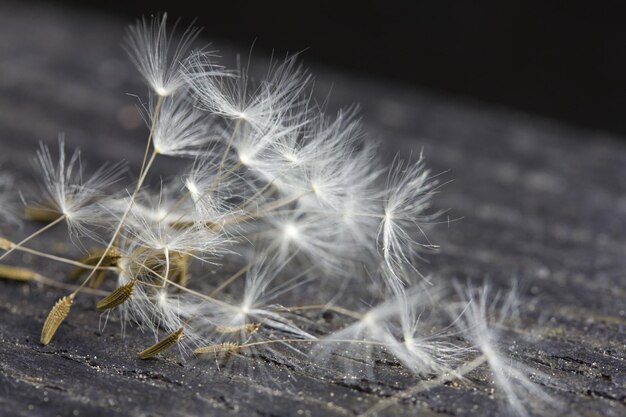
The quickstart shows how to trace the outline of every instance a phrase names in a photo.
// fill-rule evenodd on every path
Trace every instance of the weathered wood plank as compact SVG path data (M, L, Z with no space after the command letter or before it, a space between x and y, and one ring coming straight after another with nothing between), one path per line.
M323 92L333 83L330 109L353 102L361 102L366 127L389 154L425 151L430 167L454 182L445 186L436 203L441 208L450 208L451 223L431 229L431 238L443 248L422 271L437 274L440 280L489 278L497 286L508 286L513 276L519 279L525 296L536 300L524 307L525 322L519 332L506 335L515 357L553 377L545 390L564 401L564 416L574 409L586 416L618 416L626 414L626 180L626 144L598 133L574 130L547 121L473 103L464 103L318 69L318 90ZM211 361L192 359L183 362L175 353L159 360L139 361L135 354L153 341L149 335L133 332L123 339L115 321L100 331L101 316L94 308L94 299L80 298L53 344L43 348L38 342L41 323L61 292L21 283L0 282L0 415L162 416L197 415L347 416L361 413L380 400L415 384L415 378L393 366L380 370L376 380L343 381L339 371L324 376L314 369L289 369L284 363L255 359L266 372L264 383L248 377L245 370L220 371ZM28 179L30 159L39 140L53 141L60 130L66 132L68 144L81 146L90 165L122 157L139 162L143 147L143 130L129 119L127 109L136 102L122 92L145 91L119 46L126 23L92 15L67 12L50 6L31 7L2 2L0 17L0 154L5 167ZM488 375L484 371L465 384L435 388L385 410L382 415L473 415L476 404L485 416L502 414L489 391ZM64 272L60 266L39 263L45 275L60 278Z

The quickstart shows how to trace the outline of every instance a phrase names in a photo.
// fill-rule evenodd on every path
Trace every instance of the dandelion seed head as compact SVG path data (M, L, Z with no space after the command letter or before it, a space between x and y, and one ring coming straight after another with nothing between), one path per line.
M64 136L60 135L58 141L58 162L54 162L50 149L42 143L37 153L37 166L42 175L41 190L29 203L30 205L64 215L71 236L87 236L97 239L97 235L86 226L90 225L102 225L105 220L99 202L105 198L107 189L118 180L124 171L122 164L110 165L104 165L85 180L79 149L69 156L69 160L66 156Z
M156 94L162 97L172 96L185 82L184 74L181 70L181 62L199 33L201 29L191 26L186 29L173 47L173 38L167 29L167 13L160 16L153 16L148 20L144 18L128 28L125 46L129 56L141 74Z
M186 95L178 94L174 96L162 98L158 113L153 109L149 110L150 116L149 124L152 129L152 137L155 153L172 156L197 156L203 151L202 147L212 140L210 132L211 122L206 119L206 115L196 109L193 102Z

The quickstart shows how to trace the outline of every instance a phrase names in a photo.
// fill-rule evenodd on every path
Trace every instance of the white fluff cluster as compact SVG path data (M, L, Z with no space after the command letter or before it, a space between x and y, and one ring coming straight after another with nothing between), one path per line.
M305 352L310 347L329 363L340 361L349 377L371 372L377 361L396 361L418 376L451 374L466 361L483 354L513 410L520 415L526 414L520 395L540 393L500 352L486 292L462 291L463 299L454 299L441 285L429 286L416 270L421 252L435 247L426 236L425 227L436 215L429 206L438 184L424 164L423 156L396 159L389 167L380 159L376 146L364 140L363 130L354 108L340 110L333 118L311 100L311 77L292 57L270 67L264 79L257 80L241 70L227 70L215 64L213 55L202 50L189 52L199 29L189 27L174 49L163 16L140 21L129 30L127 45L131 58L151 88L146 120L150 128L145 160L136 183L117 195L107 193L119 177L120 165L105 166L85 180L78 151L67 158L61 137L57 163L44 145L36 155L43 175L42 191L31 204L50 211L66 221L71 235L86 247L98 245L100 249L81 261L86 265L74 275L85 277L76 294L87 284L117 289L97 305L102 309L117 309L124 319L154 332L156 345L139 355L145 358L174 342L216 359L262 352L274 355ZM179 175L150 186L151 173L163 157L187 158L187 168ZM314 310L342 315L353 321L347 327L322 330L311 325L305 312ZM378 299L377 306L364 308L354 300ZM503 324L507 315L500 309L496 323Z

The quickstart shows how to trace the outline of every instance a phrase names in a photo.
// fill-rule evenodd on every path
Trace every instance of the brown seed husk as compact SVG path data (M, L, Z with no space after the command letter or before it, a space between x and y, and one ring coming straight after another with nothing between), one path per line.
M219 228L219 224L209 220L207 220L201 223L196 221L184 220L176 220L178 221L170 222L170 226L175 229L186 229L194 227L200 225L202 225L212 230L216 230Z
M109 267L116 266L121 256L118 249L113 246L104 257L100 267ZM99 248L79 261L82 263L88 265L96 266L104 254L104 248ZM73 279L81 278L79 277L89 269L81 267L75 267L70 275ZM104 278L106 274L106 270L99 272L98 281L92 281L92 287L97 288Z
M12 280L21 281L29 281L37 279L38 275L37 273L31 270L26 268L4 265L0 265L0 278L8 279Z
M14 245L14 243L4 238L0 238L0 249L6 250L10 250Z
M227 342L223 343L204 346L194 349L193 353L197 355L202 354L228 354L233 353L237 351L241 348L240 344L233 342Z
M101 285L106 277L108 271L106 270L101 270L97 272L97 274L90 280L89 285L91 288L98 289Z
M53 210L40 207L30 206L25 207L25 215L28 219L36 221L45 222L51 222L56 220L63 215L58 212Z
M131 281L117 288L113 291L107 296L98 301L96 307L101 310L114 308L120 305L130 298L132 295L135 283Z
M253 333L257 331L261 327L261 323L248 323L240 325L234 326L220 325L216 326L216 332L221 333L233 333L242 332Z
M184 329L182 326L181 328L171 333L167 336L155 344L147 348L138 354L139 359L148 359L169 348L180 341L184 335Z
M177 283L181 285L186 287L188 277L189 259L189 255L184 254L177 260L176 267L176 279Z
M65 296L58 300L51 310L43 326L40 341L43 345L47 345L51 340L61 323L65 320L69 313L74 298L74 294L70 294L69 296Z
M142 275L142 280L157 285L162 285L165 272L166 259L163 251L144 248L140 248L131 254L131 258L138 260L132 268L130 272L131 276L138 276ZM187 281L188 273L189 255L173 251L169 253L169 259L170 267L168 276L168 280L183 286L185 286Z

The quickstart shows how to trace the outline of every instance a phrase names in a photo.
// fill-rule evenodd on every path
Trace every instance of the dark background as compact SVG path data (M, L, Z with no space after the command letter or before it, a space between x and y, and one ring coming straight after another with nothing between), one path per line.
M132 23L137 16L165 10L172 17L181 16L185 25L195 18L204 28L204 38L232 40L244 54L254 42L254 52L283 54L305 50L303 56L306 64L321 64L342 68L354 74L377 77L431 91L473 99L558 119L576 125L626 135L626 118L622 116L626 105L626 59L624 53L626 34L625 16L620 1L579 2L575 1L430 1L329 3L294 1L288 3L224 1L134 1L100 0L82 1L62 0L66 7L91 9L118 15Z

